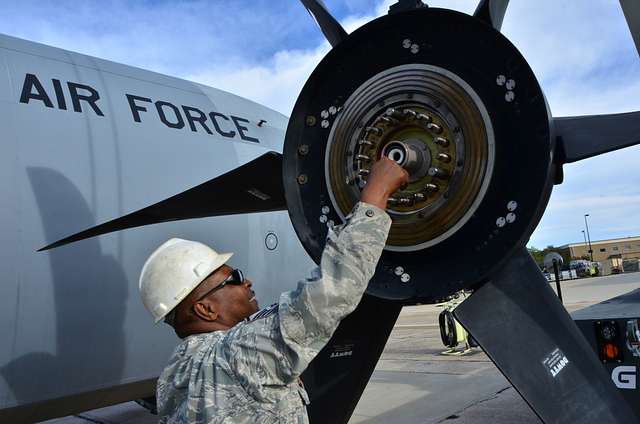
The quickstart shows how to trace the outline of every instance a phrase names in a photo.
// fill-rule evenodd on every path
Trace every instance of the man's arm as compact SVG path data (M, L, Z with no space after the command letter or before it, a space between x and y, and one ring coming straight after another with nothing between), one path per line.
M336 232L330 230L320 264L311 279L299 283L295 291L285 293L280 297L279 308L280 327L283 340L291 351L289 356L293 375L298 375L304 371L308 364L326 344L342 319L352 312L360 301L369 281L373 275L379 258L385 245L391 221L387 213L375 206L361 202L356 205L344 226Z
M292 352L291 356L293 373L299 375L328 341L342 319L355 309L375 271L376 266L386 242L391 220L384 210L388 199L397 189L408 181L408 173L393 161L383 157L372 168L366 185L361 195L361 201L354 208L343 226L335 232L330 230L318 270L314 278L300 283L295 291L284 293L280 299L280 327L283 339Z
M229 333L245 333L245 337L236 337L229 344L236 369L248 372L242 379L249 385L254 377L263 385L287 384L301 374L311 361L329 340L341 320L356 308L374 272L378 261L386 242L391 220L384 210L388 198L396 189L407 181L407 173L395 163L385 158L374 165L367 185L363 191L360 202L356 205L342 226L329 232L320 265L308 279L299 283L296 290L284 293L280 296L278 313L264 320L258 320Z

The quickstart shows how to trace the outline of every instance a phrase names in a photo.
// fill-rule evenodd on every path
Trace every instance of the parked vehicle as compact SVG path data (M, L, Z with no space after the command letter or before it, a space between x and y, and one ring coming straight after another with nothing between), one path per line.
M578 277L582 277L593 276L598 274L598 267L596 262L592 262L588 260L581 259L579 260L574 260L570 261L569 268L571 270L575 270Z

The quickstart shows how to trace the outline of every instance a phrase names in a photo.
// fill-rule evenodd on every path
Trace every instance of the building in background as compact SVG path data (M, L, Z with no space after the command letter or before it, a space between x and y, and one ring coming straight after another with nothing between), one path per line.
M593 260L601 264L602 275L607 275L613 273L638 271L640 262L640 237L628 237L626 238L621 238L591 241L591 245L593 250ZM560 253L574 259L589 259L589 244L582 242L564 245L559 247Z

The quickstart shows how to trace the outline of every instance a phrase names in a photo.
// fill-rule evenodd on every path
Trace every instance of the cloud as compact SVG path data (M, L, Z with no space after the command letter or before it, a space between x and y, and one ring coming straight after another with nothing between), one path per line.
M276 52L270 57L260 62L236 60L226 63L206 63L201 69L183 76L187 79L234 93L265 105L289 116L300 91L313 70L331 47L327 41L322 40L317 45L307 49L283 49ZM339 21L349 34L361 26L386 13L395 0L382 0L373 5L369 2L364 8L364 2L354 2L349 4L348 10L367 10L369 13L356 13L344 17ZM468 1L440 1L433 4L450 5L462 10L469 10L474 2ZM311 18L307 16L308 24L320 35L320 30Z
M229 64L203 69L194 74L187 75L187 79L228 91L263 104L288 116L306 80L313 70L330 48L329 43L324 43L315 49L311 50L280 51L264 64L258 65Z
M85 1L69 0L51 1L26 0L19 2L7 2L0 17L0 27L3 33L106 59L176 76L183 76L199 69L203 63L218 64L241 59L255 63L270 57L281 48L307 48L322 37L314 31L312 22L302 5L295 1L278 2L277 8L268 0L222 0L164 1L89 0Z
M267 106L289 116L296 100L304 84L313 70L330 49L330 44L326 41L322 41L316 47L303 50L281 50L274 53L272 57L259 64L238 62L220 64L216 63L204 67L197 72L186 75L186 79L195 81L237 94ZM341 22L346 31L350 33L373 19L385 13L394 1L390 0L384 0L375 7L371 8L373 13L346 16ZM313 25L319 34L320 32L314 21L309 17L308 24Z
M511 2L503 27L504 32L523 54L540 80L554 116L585 114L608 113L636 110L640 110L640 62L619 3L606 0L596 0L589 2L558 2L547 0L532 2Z
M625 56L632 60L634 50L630 33L627 27L619 3L608 0L594 0L587 2L558 2L550 0L531 2L511 2L503 26L503 31L516 46L521 50L536 73L549 81L558 78L580 79L588 76L596 70L614 66ZM638 64L634 61L637 70Z

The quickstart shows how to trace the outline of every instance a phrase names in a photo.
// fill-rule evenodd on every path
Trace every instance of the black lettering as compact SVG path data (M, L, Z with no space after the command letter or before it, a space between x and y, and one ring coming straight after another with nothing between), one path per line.
M184 121L182 117L179 109L174 105L168 102L162 101L156 101L155 104L157 110L160 118L163 123L167 126L173 128L180 129L184 127ZM168 107L172 110L176 117L177 121L176 123L171 122L167 119L163 109L163 107Z
M221 135L225 137L233 138L236 134L233 130L226 132L221 129L217 121L217 117L218 117L222 118L228 122L229 118L222 114L217 112L211 112L209 115L212 121L216 131L217 132Z
M53 84L58 106L58 108L63 110L67 110L65 96L64 98L64 94L60 80L56 79L52 79Z
M135 101L142 101L151 103L153 101L149 98L142 97L129 94L126 94L127 99L133 116L135 122L141 122L140 116L139 112L142 111L146 112L147 111L146 107L140 106L135 103Z
M46 107L53 108L53 105L43 86L42 85L34 74L26 74L25 79L23 85L20 101L22 103L28 104L30 99L39 100L43 102ZM36 91L35 93L31 93L35 86Z
M212 134L211 130L207 127L205 123L206 119L206 115L200 110L196 108L182 105L183 111L184 111L188 121L190 127L193 132L197 132L195 125L195 121L199 122L208 134ZM193 116L190 112L195 112L198 116Z
M87 85L70 82L67 83L70 93L73 106L75 112L82 112L81 101L87 102L98 116L105 116L95 102L100 99L99 93L91 87ZM78 93L78 89L87 91L91 94L82 94Z
M234 116L231 116L231 118L235 124L241 139L252 142L259 143L259 139L251 137L246 135L245 133L248 129L248 128L240 124L239 122L249 123L251 121L246 120L246 119Z

